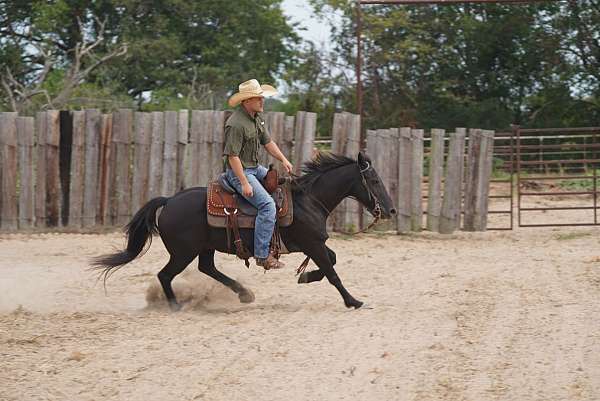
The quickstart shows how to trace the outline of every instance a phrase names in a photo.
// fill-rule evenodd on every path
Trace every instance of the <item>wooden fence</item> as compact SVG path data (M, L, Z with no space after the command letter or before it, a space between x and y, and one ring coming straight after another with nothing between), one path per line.
M20 117L13 113L0 113L0 229L11 231L35 227L57 227L88 228L99 225L123 226L147 200L157 196L170 196L183 189L194 186L204 186L223 170L222 152L224 124L230 112L207 110L152 112L135 112L125 109L107 115L93 109L73 112L45 111L34 117ZM448 152L444 151L446 140L443 130L431 130L432 144L427 153L423 146L423 131L407 128L367 131L367 149L400 214L393 224L399 232L422 229L423 214L427 215L427 230L450 232L460 227L463 174L466 179L464 186L464 229L485 230L487 210L487 193L491 168L491 132L471 129L466 168L463 163L466 130L460 129L449 135ZM300 111L295 117L272 111L265 114L271 135L298 172L303 162L313 157L317 114ZM349 112L334 115L331 146L333 152L356 158L360 147L360 117ZM350 230L360 227L360 206L353 200L345 200L332 214L328 225L334 230ZM272 157L264 153L259 157L263 164L275 163ZM424 160L428 161L428 179L424 179ZM444 153L448 153L445 171ZM427 195L421 195L428 184Z
M430 231L449 233L461 228L461 216L464 215L463 229L470 231L482 231L486 229L489 188L492 169L492 157L494 132L472 128L467 136L467 129L459 128L447 135L443 129L431 129L431 147L424 149L424 130L405 127L388 129L367 130L367 150L398 211L394 227L398 232L419 231L425 228ZM468 138L468 147L465 162L465 142Z

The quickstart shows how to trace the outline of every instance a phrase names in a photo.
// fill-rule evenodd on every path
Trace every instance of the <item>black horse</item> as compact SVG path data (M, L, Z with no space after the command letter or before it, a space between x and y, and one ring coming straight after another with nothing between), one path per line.
M331 211L346 197L353 197L368 209L370 213L386 219L396 213L386 189L368 157L361 152L357 160L332 154L321 153L302 167L303 174L292 181L293 212L293 222L289 227L281 228L281 237L289 252L302 252L316 263L319 269L300 274L298 283L308 283L321 280L325 277L340 293L347 307L359 308L364 304L355 298L346 290L334 269L336 254L325 244L328 237L326 230L326 220ZM130 262L143 253L147 242L152 240L152 235L158 233L170 255L170 260L157 275L172 310L180 308L172 289L171 281L199 256L199 270L230 288L237 294L241 302L248 303L254 301L254 294L239 283L217 270L214 261L215 251L228 252L227 236L224 228L214 228L208 225L206 204L207 188L195 187L180 192L170 198L158 197L151 200L138 211L125 229L128 240L126 249L120 252L99 257L92 262L97 268L102 269L105 279L115 270ZM248 249L253 252L253 229L240 229L241 236ZM156 211L163 208L156 224Z

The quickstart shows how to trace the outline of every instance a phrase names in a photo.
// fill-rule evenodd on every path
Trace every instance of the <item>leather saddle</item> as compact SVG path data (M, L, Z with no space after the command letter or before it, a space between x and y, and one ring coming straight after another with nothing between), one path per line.
M254 228L258 210L241 196L229 183L224 173L216 180L210 183L207 192L207 214L208 224L213 227L226 228L228 252L231 252L232 236L236 255L245 261L245 266L249 267L248 259L252 256L240 236L239 228ZM277 219L270 245L270 253L277 259L281 253L289 253L281 238L279 227L289 226L293 220L293 206L291 194L291 186L288 180L278 180L277 172L271 165L263 184L274 199L277 211Z
M236 215L239 228L254 228L256 218L258 210L251 204L232 187L227 180L225 173L222 173L217 179L209 184L207 192L207 210L208 224L213 227L228 227L228 221L232 215ZM293 221L293 206L291 194L291 188L288 181L278 179L276 170L270 169L265 180L265 187L274 199L277 210L277 226L282 227L289 226Z

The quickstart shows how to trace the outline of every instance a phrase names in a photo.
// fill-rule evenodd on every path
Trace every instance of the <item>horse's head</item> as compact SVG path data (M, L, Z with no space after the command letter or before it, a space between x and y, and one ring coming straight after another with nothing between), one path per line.
M355 192L355 196L358 201L365 206L370 213L375 217L379 216L384 219L388 219L396 214L396 210L388 193L386 188L375 169L369 157L362 152L358 152L357 165L360 176L360 184Z

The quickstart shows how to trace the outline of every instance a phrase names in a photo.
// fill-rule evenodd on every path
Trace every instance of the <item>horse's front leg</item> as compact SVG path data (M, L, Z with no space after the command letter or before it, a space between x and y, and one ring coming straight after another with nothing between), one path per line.
M298 279L298 283L301 284L310 283L322 280L325 276L324 271L320 269L310 271L301 273ZM333 250L326 246L330 261L333 267L336 263L336 255Z
M327 248L324 243L317 243L304 250L305 254L311 258L317 265L331 284L336 287L343 299L346 307L350 308L353 307L357 309L363 305L363 302L356 300L345 288L335 270Z

